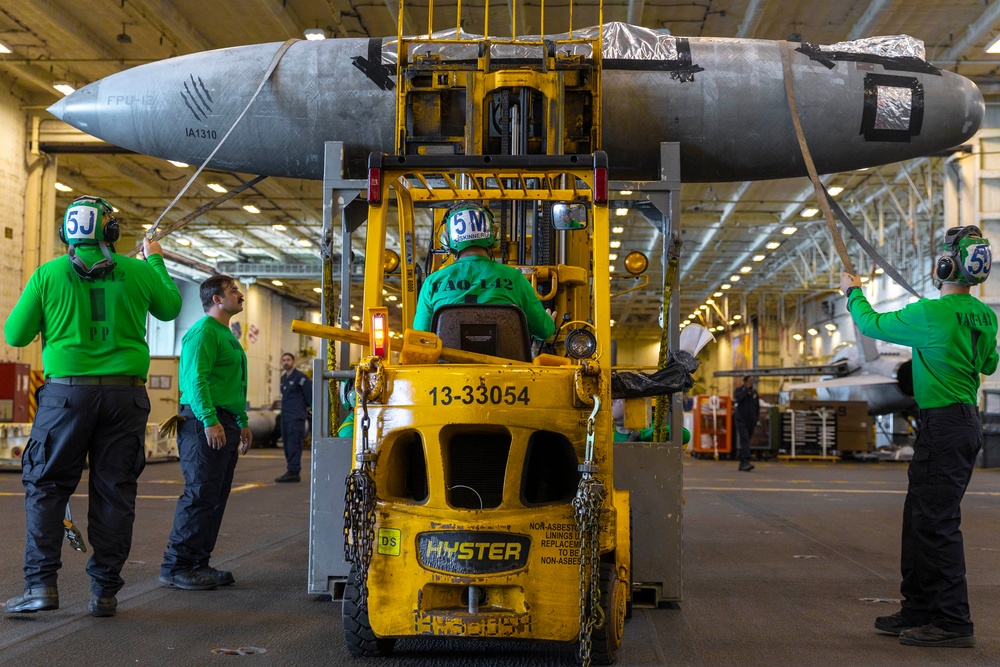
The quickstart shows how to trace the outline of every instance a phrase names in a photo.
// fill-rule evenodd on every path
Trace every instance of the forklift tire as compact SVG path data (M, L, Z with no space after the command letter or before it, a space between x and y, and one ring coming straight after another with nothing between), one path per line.
M367 602L360 599L360 590L357 584L355 571L352 566L344 591L342 615L345 639L349 651L353 656L374 657L380 657L390 655L397 640L393 638L380 638L375 635L371 628L368 615Z
M596 665L611 665L616 662L624 628L627 593L624 582L619 579L616 564L612 562L601 562L600 567L600 593L601 607L604 614L604 623L599 627L595 627L592 633L592 662Z

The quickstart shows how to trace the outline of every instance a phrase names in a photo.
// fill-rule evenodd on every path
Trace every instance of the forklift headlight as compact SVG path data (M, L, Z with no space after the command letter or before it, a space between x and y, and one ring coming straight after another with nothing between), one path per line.
M596 336L586 329L574 329L567 334L564 343L567 354L574 359L582 359L592 357L596 351L597 345Z

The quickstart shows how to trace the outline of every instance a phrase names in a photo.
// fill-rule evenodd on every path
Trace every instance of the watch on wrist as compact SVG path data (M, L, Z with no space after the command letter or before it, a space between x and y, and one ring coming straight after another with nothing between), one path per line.
M850 298L851 293L855 290L861 290L861 287L856 285L851 285L853 286L849 287L845 294L845 297Z

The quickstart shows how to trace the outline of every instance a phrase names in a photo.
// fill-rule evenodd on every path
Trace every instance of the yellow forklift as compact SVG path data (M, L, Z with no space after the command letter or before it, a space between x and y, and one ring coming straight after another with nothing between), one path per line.
M389 654L398 639L426 636L577 642L580 663L612 664L616 659L632 594L630 493L615 485L611 401L611 301L608 157L599 150L602 30L543 38L488 39L455 30L443 35L428 26L427 37L397 37L397 155L373 154L369 160L362 305L354 310L357 330L296 323L294 331L359 344L366 350L357 368L353 468L346 480L344 546L350 573L342 589L345 640L352 655L377 656ZM500 229L493 259L517 267L531 283L539 300L557 313L556 334L531 346L523 317L512 307L454 306L436 316L430 332L411 328L422 278L451 260L436 244L447 209L458 202L473 202L492 211ZM637 253L625 263L637 275L646 269L645 257Z

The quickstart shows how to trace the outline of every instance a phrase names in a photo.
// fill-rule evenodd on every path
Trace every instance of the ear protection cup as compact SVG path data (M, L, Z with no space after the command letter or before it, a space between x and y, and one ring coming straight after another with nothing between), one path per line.
M103 229L104 239L107 243L112 244L118 241L120 237L120 227L117 219L109 214L108 217L108 221L104 224Z
M957 271L957 265L954 259L951 255L940 255L936 263L934 277L940 281L947 281L955 278Z

